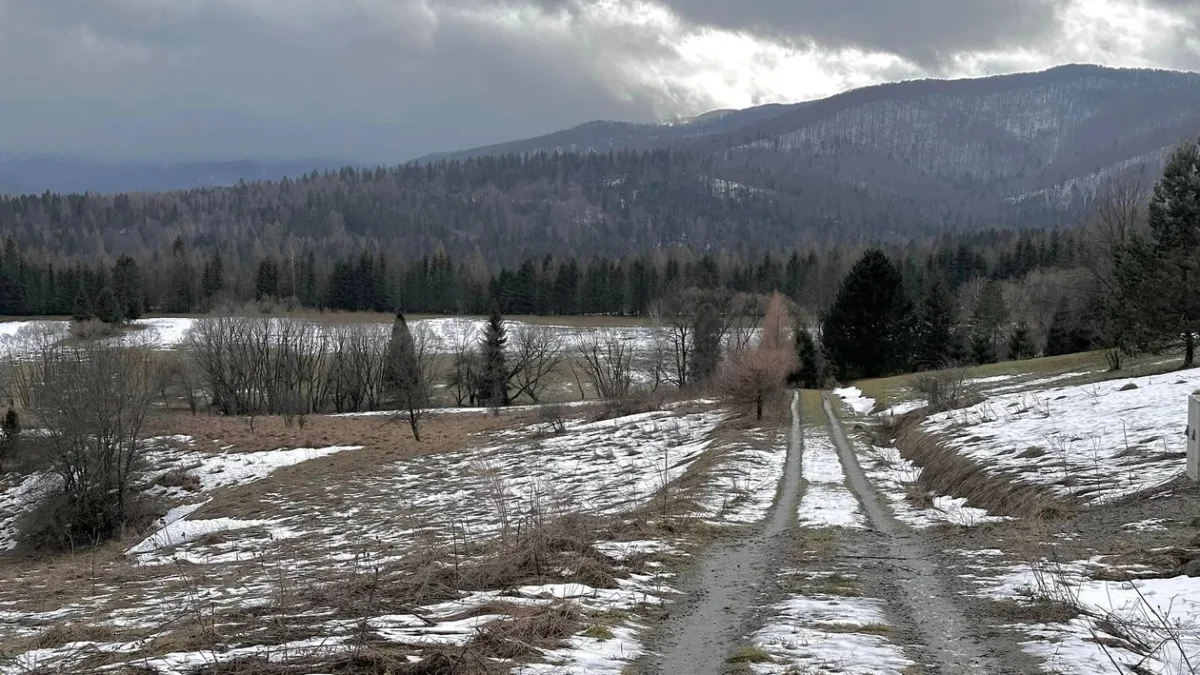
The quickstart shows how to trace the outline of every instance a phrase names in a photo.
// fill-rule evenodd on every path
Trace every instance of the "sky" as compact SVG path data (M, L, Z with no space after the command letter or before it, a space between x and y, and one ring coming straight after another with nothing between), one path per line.
M1037 70L1065 63L1200 70L1200 0L0 0L0 151L62 153L102 159L330 158L395 164L429 152L459 149L542 134L598 118L651 123L716 109L808 100L875 83L926 77L954 78Z

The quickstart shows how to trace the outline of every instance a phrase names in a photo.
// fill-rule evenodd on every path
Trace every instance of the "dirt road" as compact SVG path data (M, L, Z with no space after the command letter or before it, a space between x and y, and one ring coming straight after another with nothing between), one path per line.
M826 427L837 448L849 488L855 494L869 522L869 530L843 530L836 562L853 565L867 582L869 594L886 600L888 618L895 629L894 639L921 668L918 672L930 675L1020 675L1039 671L1036 663L1021 651L1018 641L1000 629L988 626L984 617L971 614L970 604L956 596L952 581L941 576L939 537L934 531L916 531L895 520L884 499L866 478L828 397L824 397L825 419L802 421L813 426ZM778 499L766 521L755 532L721 540L710 548L680 582L681 598L652 638L648 655L638 662L638 673L717 675L729 671L728 658L765 621L769 606L787 594L779 585L779 571L794 564L804 529L796 522L796 509L806 486L801 478L805 447L798 394L793 398L788 453Z
M795 512L801 493L801 463L803 443L797 392L791 406L792 421L782 486L775 504L765 523L757 533L720 541L705 553L697 568L681 589L687 598L675 604L666 623L659 632L659 645L641 664L640 672L669 674L718 675L726 670L726 660L735 647L755 628L755 615L778 591L776 584L778 570L787 563L793 547L790 535L795 529Z

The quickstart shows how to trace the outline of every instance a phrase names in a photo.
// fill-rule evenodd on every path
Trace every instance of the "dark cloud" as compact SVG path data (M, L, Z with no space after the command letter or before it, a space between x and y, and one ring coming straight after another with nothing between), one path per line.
M401 161L427 152L473 146L543 133L593 119L647 120L719 107L831 93L842 87L961 68L961 55L996 51L977 70L1051 64L1061 56L1029 57L1054 52L1064 0L661 0L665 5L629 0L0 0L0 150L55 152L114 157L339 157L369 161ZM1200 67L1199 32L1180 29L1158 37L1138 59L1167 67ZM1200 24L1200 4L1192 0L1139 0L1170 14ZM843 58L846 46L893 56L869 62ZM779 66L799 49L809 65L799 70ZM694 45L714 30L729 31L729 40Z

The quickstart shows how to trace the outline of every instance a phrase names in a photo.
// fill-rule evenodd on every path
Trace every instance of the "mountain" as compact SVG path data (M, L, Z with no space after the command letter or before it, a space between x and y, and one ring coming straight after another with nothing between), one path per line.
M1182 139L1200 133L1200 73L1069 65L1040 72L961 80L915 80L858 89L817 101L788 105L773 105L701 116L687 123L660 125L593 122L540 137L422 158L426 161L511 153L666 148L690 150L712 158L721 178L747 187L796 195L847 192L870 204L867 209L891 212L901 219L934 219L951 227L959 219L994 219L999 225L1025 216L1024 206L1045 206L1064 215L1078 210L1099 184L1120 172L1136 170L1158 171L1165 155Z
M241 181L277 180L287 176L295 177L312 171L337 168L348 163L334 160L241 161L153 162L124 161L102 162L67 156L32 154L0 154L0 194L40 194L46 191L69 194L82 193L153 192L234 185Z

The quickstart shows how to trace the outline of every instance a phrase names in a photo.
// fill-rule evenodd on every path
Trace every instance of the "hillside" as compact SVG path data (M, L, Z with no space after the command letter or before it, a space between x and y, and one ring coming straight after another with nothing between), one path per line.
M1156 172L1166 151L1184 137L1200 132L1200 74L1081 66L1065 66L1042 72L953 81L927 80L894 83L854 90L824 100L790 105L770 105L702 117L684 124L650 126L596 121L536 138L430 157L424 159L464 158L495 154L549 151L607 151L611 149L665 147L691 150L714 158L741 183L797 192L834 189L861 191L866 199L886 203L916 195L927 207L900 207L911 217L997 216L1015 203L1036 202L1070 212L1106 177L1141 164Z

